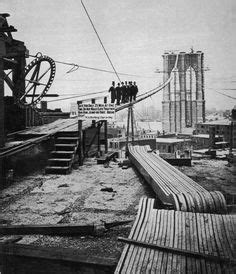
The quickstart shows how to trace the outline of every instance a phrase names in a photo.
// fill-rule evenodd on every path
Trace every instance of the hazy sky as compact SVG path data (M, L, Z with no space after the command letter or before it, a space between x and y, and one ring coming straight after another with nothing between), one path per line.
M236 88L236 37L235 33L236 27L236 0L150 0L146 1L136 0L83 0L117 71L127 73L147 76L147 78L137 77L127 77L121 76L122 80L136 80L140 88L140 93L155 87L158 83L162 82L162 75L154 73L156 68L162 69L162 54L167 50L189 51L191 47L204 52L205 56L205 66L209 66L211 70L205 73L205 79L206 107L231 108L236 104L236 100L230 99L219 94L215 91L223 92L235 97L235 90L224 90L231 88ZM26 0L0 0L0 11L10 13L9 24L14 25L19 31L13 34L15 38L24 41L31 54L35 54L39 51L51 57L56 60L75 63L85 66L89 66L111 70L110 65L88 20L79 0L42 0L38 1ZM108 89L112 80L116 80L115 75L82 69L72 73L65 74L69 67L58 64L55 80L49 92L63 94L81 94ZM160 109L162 98L162 91L151 99L146 100L144 106L155 104ZM51 103L49 107L62 107L64 111L69 109L70 102L76 101L77 99Z

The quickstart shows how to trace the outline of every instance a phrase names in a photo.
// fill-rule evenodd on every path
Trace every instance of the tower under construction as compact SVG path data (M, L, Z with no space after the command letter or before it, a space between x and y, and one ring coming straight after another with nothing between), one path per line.
M186 127L194 127L196 123L203 122L205 121L205 108L204 85L204 55L202 51L193 52L193 50L189 53L182 52L178 53L178 61L176 69L172 71L175 65L177 54L172 52L171 53L167 52L163 54L163 74L164 82L170 77L171 71L174 75L173 80L163 89L162 114L162 127L165 132L183 132Z

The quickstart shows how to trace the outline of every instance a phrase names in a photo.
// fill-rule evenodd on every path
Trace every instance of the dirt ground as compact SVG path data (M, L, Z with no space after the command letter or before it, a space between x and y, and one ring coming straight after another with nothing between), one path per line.
M133 168L125 169L121 169L116 162L111 162L109 167L105 167L97 164L95 159L87 159L83 167L78 167L72 171L70 175L44 175L42 171L27 177L21 178L17 178L15 183L0 193L0 224L55 224L59 223L96 224L103 222L110 222L128 220L134 220L137 213L139 201L142 196L156 197L148 185L144 182ZM119 258L124 244L117 242L117 237L127 237L134 222L132 222L127 225L117 227L109 230L100 236L54 237L38 235L30 236L24 236L20 243L54 247L69 247L78 249L89 255L100 255ZM192 167L179 167L180 170L208 190L219 190L226 194L236 195L236 171L234 166L229 167L227 162L222 160L209 160L204 159L192 161ZM110 189L110 192L101 190L106 188ZM0 240L7 238L0 235Z
M192 167L178 167L182 172L191 178L202 186L206 189L210 191L217 190L221 191L224 195L236 196L236 166L229 166L228 161L222 160L204 159L196 160L192 161ZM236 205L236 198L235 203Z
M111 162L107 169L102 165L97 165L95 159L87 159L83 167L78 167L68 175L51 175L35 174L24 178L20 178L12 185L0 193L0 223L5 224L54 224L59 223L98 224L102 221L109 222L128 220L134 220L137 213L139 201L142 196L154 197L154 194L132 168L126 169L120 168L117 163ZM97 255L98 253L107 256L118 257L124 245L116 241L118 236L127 237L134 222L129 223L131 224L110 229L104 234L98 237L93 236L73 237L52 237L39 235L31 236L24 236L20 243L30 244L45 246L71 247L82 250L86 253ZM110 188L110 192L100 190Z

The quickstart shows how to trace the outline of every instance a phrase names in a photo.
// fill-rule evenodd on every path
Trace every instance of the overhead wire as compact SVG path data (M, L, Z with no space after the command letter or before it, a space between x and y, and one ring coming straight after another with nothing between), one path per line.
M120 82L121 82L120 78L111 60L109 56L101 39L99 35L91 18L82 0L81 1L81 3L87 15L94 30L97 36L104 51L114 71L119 81Z
M217 91L216 92L226 97L236 100L236 97L231 96L221 92Z
M65 61L54 60L55 63L66 65L72 66L72 70L75 66L76 67L84 69L92 70L102 72L113 74L115 74L115 72L114 71L98 68L87 66L82 65L74 63L65 62ZM156 78L156 76L149 76L133 74L118 72L116 72L120 75L128 76L133 77L138 77L150 79ZM32 57L37 57L37 53L36 55L27 54L27 56ZM71 69L66 72L72 72ZM82 81L80 80L72 80L75 81ZM75 71L74 69L73 71Z

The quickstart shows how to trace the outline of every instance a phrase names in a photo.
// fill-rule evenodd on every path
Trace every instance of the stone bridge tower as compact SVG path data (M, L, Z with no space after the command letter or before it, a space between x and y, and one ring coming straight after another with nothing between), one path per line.
M177 69L174 73L174 79L163 89L162 114L162 127L165 132L175 132L179 133L183 132L186 127L194 127L196 123L205 122L205 108L204 85L204 54L200 51L195 52L191 51L190 53L180 52L178 60ZM174 67L177 54L173 53L164 53L163 58L163 77L165 82L170 77L171 71Z

